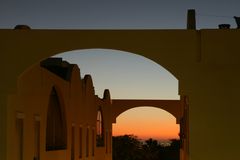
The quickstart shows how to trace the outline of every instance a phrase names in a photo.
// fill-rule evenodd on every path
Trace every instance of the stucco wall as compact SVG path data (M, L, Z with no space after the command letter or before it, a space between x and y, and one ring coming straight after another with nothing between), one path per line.
M10 98L17 92L17 77L25 70L38 61L58 53L77 49L96 48L105 48L116 49L131 52L142 55L153 60L167 69L179 80L179 94L189 96L190 146L189 159L194 160L205 159L220 160L237 159L239 155L238 151L240 142L238 136L240 132L238 127L240 119L239 114L240 110L238 102L240 85L239 84L240 76L239 72L240 64L239 44L240 30L235 29L223 30L215 30L124 30L123 31L117 30L0 30L1 35L0 42L0 50L2 57L2 61L0 65L1 81L0 92L1 116L1 159L6 159L6 145L11 143L6 141L7 119L7 110L12 102Z
M94 157L98 160L98 154L106 156L111 155L110 152L106 154L105 147L96 147L96 119L99 106L103 107L104 121L104 127L106 131L111 131L111 115L109 110L111 107L110 99L101 99L94 95L94 89L90 74L81 79L79 68L75 65L73 68L70 81L66 81L55 74L40 66L40 64L36 64L18 77L17 89L17 93L9 95L8 104L8 116L7 127L8 125L7 134L8 138L7 149L7 159L11 160L15 160L19 159L19 152L18 154L19 146L17 145L18 135L16 124L17 114L21 113L24 125L23 132L23 160L32 160L34 156L34 133L34 117L38 115L40 122L40 155L41 159L49 160L53 158L61 160L70 159L71 155L71 146L72 126L75 126L74 136L75 134L75 159L79 159L79 132L80 126L83 130L82 137L83 144L82 153L83 153L82 157L86 158L86 131L89 127L89 157ZM50 94L53 87L55 87L61 104L65 113L67 128L67 149L63 150L50 151L46 151L46 134L47 116ZM92 147L94 147L95 155L92 155Z

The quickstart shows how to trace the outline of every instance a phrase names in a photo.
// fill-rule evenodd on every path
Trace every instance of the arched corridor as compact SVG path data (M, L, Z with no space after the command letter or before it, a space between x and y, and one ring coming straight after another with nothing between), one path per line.
M77 49L96 48L105 48L121 50L135 53L146 57L153 60L171 72L179 81L179 94L183 96L187 95L189 99L187 105L189 105L189 151L186 158L195 159L233 159L239 155L236 144L240 141L235 138L239 135L239 130L235 129L238 124L239 120L238 116L239 110L237 106L240 76L239 75L239 68L238 39L240 35L240 31L235 29L223 30L21 30L1 29L0 50L3 55L3 59L0 69L1 74L0 99L1 134L0 139L1 156L0 159L17 159L11 146L18 132L20 138L23 134L27 137L34 137L31 133L23 132L22 128L26 128L30 126L34 116L31 109L24 114L20 111L27 107L32 108L32 106L41 108L46 105L46 93L50 92L50 85L53 81L40 78L39 75L45 76L48 74L59 83L58 84L62 83L64 94L78 92L78 88L83 88L84 94L79 91L80 97L87 96L90 103L84 104L88 108L92 105L93 100L95 96L91 84L91 79L87 77L84 83L80 83L77 87L72 87L68 82L60 80L57 76L47 73L37 66L30 73L36 76L35 82L30 79L18 82L19 76L28 68L33 64L58 53ZM19 140L19 147L27 145L32 155L21 154L26 160L32 159L34 152L30 141L24 141ZM83 128L85 137L88 129L90 145L91 144L92 126L96 125L95 119ZM31 87L19 87L22 85L31 85L36 82L46 87L33 88ZM19 119L19 126L17 133L15 129L15 118ZM40 98L45 100L39 100L37 94L29 94L39 90ZM78 108L69 110L66 116L67 117ZM86 115L74 116L75 120ZM73 75L72 80L78 80L80 79ZM47 115L45 113L38 111L41 116ZM110 101L104 101L105 105L109 105ZM40 121L45 123L46 117L40 117L44 120ZM69 105L74 106L69 99ZM71 120L66 126L71 126ZM68 155L71 153L67 151L64 155ZM220 140L223 145L216 143ZM78 72L76 68L73 68L74 72ZM28 99L25 95L31 96ZM95 100L100 103L102 100ZM26 99L28 100L26 104L24 103ZM97 149L94 154L97 155ZM88 113L88 109L84 110Z

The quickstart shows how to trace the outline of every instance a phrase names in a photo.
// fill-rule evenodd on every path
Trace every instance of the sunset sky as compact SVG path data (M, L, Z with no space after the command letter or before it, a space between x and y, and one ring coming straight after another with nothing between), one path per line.
M149 107L137 107L139 108L134 108L127 111L121 114L117 119L117 123L113 125L113 134L116 135L133 134L140 138L141 139L145 140L146 139L153 138L157 140L167 140L171 139L178 138L179 129L179 125L176 124L176 119L169 113L163 110L157 108Z
M60 0L56 1L42 0L37 1L29 0L0 0L0 28L13 28L18 24L27 24L33 29L186 29L186 19L187 9L192 8L196 9L197 29L208 28L217 28L219 23L230 23L232 28L237 28L233 16L240 16L240 0L155 0L121 0L117 1L111 0L74 0L66 1ZM101 97L105 88L110 89L112 98L121 98L172 99L178 99L178 82L172 75L159 65L143 57L128 53L110 50L83 50L79 51L70 52L61 56L73 63L80 64L82 78L86 74L91 74L93 78L96 93ZM159 138L169 138L176 137L179 131L178 125L175 124L175 118L168 113L159 109L153 108L140 108L130 110L119 116L117 120L117 125L114 125L114 134L126 133L133 134L137 134L141 137L149 136ZM140 124L139 128L134 128Z
M86 74L91 74L92 76L96 94L102 97L105 88L109 89L111 94L111 98L116 99L179 99L178 92L178 81L174 76L165 69L156 63L144 57L131 53L113 50L92 49L88 50L82 50L56 55L58 57L62 57L69 62L78 64L79 66L82 77ZM169 113L161 109L150 107L142 107L129 110L121 114L117 119L117 123L113 125L113 135L133 134L137 136L141 139L151 138L158 139L167 139L178 138L179 129L179 125L176 124L176 119Z

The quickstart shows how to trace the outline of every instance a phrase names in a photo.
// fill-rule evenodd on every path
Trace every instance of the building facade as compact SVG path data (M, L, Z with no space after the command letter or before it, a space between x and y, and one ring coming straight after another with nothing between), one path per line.
M50 160L54 159L58 160L95 159L93 160L111 159L111 135L112 131L111 114L111 103L109 90L105 90L102 99L95 95L92 80L90 75L86 75L82 80L80 76L80 71L77 65L70 64L60 58L49 58L33 66L18 78L17 88L17 93L10 96L9 101L12 102L9 106L8 119L9 119L8 128L8 159L15 160Z
M14 132L14 128L13 124L18 123L19 137L27 133L21 128L35 125L38 131L39 122L41 127L46 120L48 104L44 104L45 108L44 115L32 112L32 106L37 105L32 100L37 97L31 94L32 98L27 99L27 104L22 104L24 97L19 99L18 95L23 95L29 93L36 93L36 88L30 87L27 89L19 88L21 81L25 73L30 72L31 66L46 58L63 52L80 49L87 49L96 48L121 50L141 55L154 61L164 67L178 79L179 83L179 96L188 96L189 132L189 152L187 152L187 158L191 160L207 159L218 160L239 159L239 147L240 141L238 137L240 134L239 124L240 118L239 114L240 110L239 104L240 76L239 72L240 64L239 43L240 29L206 29L196 30L194 27L187 30L75 30L45 30L23 29L0 29L0 48L1 58L0 71L1 75L0 96L0 159L9 160L14 156L13 152L21 154L21 150L16 151L12 149L16 141L12 140ZM39 88L39 94L46 98L44 101L37 102L43 107L43 103L47 103L49 98L49 94L61 96L66 96L67 92L71 93L69 87L68 82L64 82L63 88L59 89L58 86L48 85L48 89ZM82 124L77 121L70 121L66 122L76 127L69 127L77 133L79 125L83 126L83 137L86 132L86 127L93 128L96 123L97 119L88 124ZM25 159L32 159L34 155L34 151L29 142L19 140L18 145L26 145L27 150L32 153L31 157ZM72 152L68 149L66 152L57 154L61 160L62 155L69 156ZM22 113L21 108L25 107L28 105L27 113ZM19 113L12 111L12 106L17 106ZM66 102L59 102L62 106L66 103L76 103L66 100ZM28 138L34 139L34 134L27 135ZM38 83L48 83L37 78ZM40 137L44 141L43 135L47 133L41 133ZM69 137L74 137L67 134L68 139L68 143L70 143ZM68 113L65 112L65 118L68 119ZM96 109L96 119L99 105ZM30 85L34 81L28 80ZM99 149L95 149L95 156ZM15 119L20 119L17 123ZM77 142L73 146L78 145ZM73 155L77 154L77 150Z

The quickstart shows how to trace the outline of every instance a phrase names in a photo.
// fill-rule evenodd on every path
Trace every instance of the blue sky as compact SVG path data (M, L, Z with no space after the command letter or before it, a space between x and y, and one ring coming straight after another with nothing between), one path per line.
M81 76L83 78L85 74L89 74L92 76L95 89L95 93L101 97L105 88L109 89L111 93L111 97L116 99L178 99L178 80L170 73L165 69L158 64L142 56L126 52L113 50L94 49L82 50L60 54L55 56L62 57L69 62L73 63L78 64L80 68Z
M0 28L12 28L18 24L27 24L33 28L59 28L63 29L67 28L72 29L78 29L83 28L87 29L98 28L140 28L144 29L148 28L163 29L171 29L186 28L186 15L187 9L192 8L196 9L197 17L197 28L216 28L221 23L229 23L233 27L237 27L232 16L240 16L240 0L160 0L68 0L50 0L52 1L44 0L39 1L35 0L0 0Z

